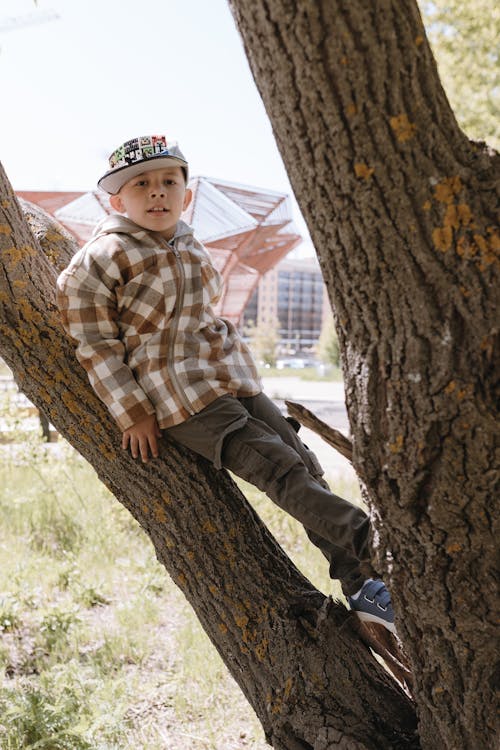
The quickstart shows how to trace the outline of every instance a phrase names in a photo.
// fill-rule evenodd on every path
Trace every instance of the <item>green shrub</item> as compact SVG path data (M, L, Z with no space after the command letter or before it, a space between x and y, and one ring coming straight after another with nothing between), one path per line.
M24 690L4 689L0 690L0 714L1 718L0 737L1 747L6 750L95 750L83 735L83 727L78 727L75 717L79 708L79 699L75 691L69 688L56 693L46 689L35 688L32 684L27 684Z

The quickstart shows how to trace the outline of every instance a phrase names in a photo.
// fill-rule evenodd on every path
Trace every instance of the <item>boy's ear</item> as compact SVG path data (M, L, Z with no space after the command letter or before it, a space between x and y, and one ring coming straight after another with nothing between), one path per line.
M119 213L125 213L125 208L122 200L119 194L115 194L109 196L109 202L113 209Z
M192 190L188 188L187 188L185 192L184 200L183 205L183 212L187 209L191 202L193 195Z

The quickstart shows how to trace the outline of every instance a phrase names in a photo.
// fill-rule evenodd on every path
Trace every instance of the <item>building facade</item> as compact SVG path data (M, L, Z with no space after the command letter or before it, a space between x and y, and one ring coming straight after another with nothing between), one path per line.
M279 338L278 355L312 354L315 350L327 315L330 309L325 286L317 259L312 257L304 259L285 258L263 276L244 311L243 324L247 325L251 321L262 327L273 327L277 324Z

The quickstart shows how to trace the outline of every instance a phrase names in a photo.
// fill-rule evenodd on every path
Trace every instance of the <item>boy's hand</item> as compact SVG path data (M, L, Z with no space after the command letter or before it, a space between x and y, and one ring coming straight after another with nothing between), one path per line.
M148 460L150 451L153 458L158 457L158 444L157 440L162 434L159 428L155 415L151 415L132 426L123 432L122 439L122 448L126 449L130 446L131 454L133 458L137 458L140 452L141 459L145 464Z

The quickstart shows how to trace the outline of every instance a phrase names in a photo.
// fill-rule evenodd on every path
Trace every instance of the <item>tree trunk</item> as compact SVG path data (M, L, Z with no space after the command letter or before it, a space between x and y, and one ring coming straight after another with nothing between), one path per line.
M225 471L216 471L206 462L174 444L162 440L161 459L142 466L120 449L120 431L88 384L87 376L74 357L73 347L62 331L54 302L55 277L75 248L61 227L39 210L29 209L27 213L36 240L2 171L0 177L0 353L13 371L20 389L45 412L58 431L92 464L101 479L139 522L153 542L158 558L188 598L207 633L259 717L270 744L281 750L326 750L331 747L353 750L418 749L414 707L404 692L372 656L356 635L355 617L313 588L284 554Z
M315 244L334 310L342 350L347 402L354 447L354 465L365 486L376 531L378 566L385 572L395 600L400 633L413 664L422 747L459 750L496 747L495 721L494 550L496 516L494 486L498 487L498 277L500 241L497 224L500 159L483 144L470 143L458 127L442 90L415 0L327 0L229 0L257 83L295 192Z

